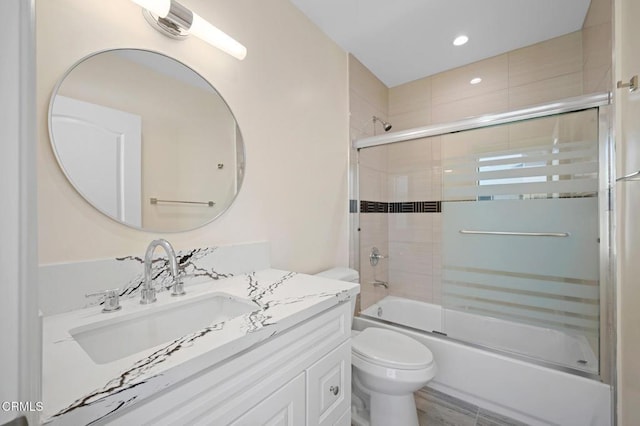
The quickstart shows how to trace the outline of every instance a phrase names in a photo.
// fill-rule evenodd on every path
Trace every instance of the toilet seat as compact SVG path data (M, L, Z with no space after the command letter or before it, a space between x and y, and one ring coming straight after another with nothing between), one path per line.
M382 382L378 385L382 387L376 389L381 392L391 394L396 394L395 388L399 386L404 389L407 385L414 388L414 384L423 384L431 380L437 372L437 368L434 362L428 368L412 370L408 369L403 369L376 364L354 352L352 355L352 365L357 370L371 378ZM368 388L375 388L370 383ZM415 389L422 387L418 385Z
M430 350L415 340L402 334L389 330L371 327L364 330L360 333L352 338L352 350L354 354L371 363L384 367L403 370L420 370L428 368L434 363L433 356Z

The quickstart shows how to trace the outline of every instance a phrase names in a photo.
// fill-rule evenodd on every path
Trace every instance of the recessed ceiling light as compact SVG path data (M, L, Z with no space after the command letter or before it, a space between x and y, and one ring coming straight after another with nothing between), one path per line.
M467 43L469 39L466 35L460 35L454 39L453 43L455 46L459 46L463 45Z
M470 80L470 84L474 85L477 84L478 84L483 81L482 80L480 77L476 77Z

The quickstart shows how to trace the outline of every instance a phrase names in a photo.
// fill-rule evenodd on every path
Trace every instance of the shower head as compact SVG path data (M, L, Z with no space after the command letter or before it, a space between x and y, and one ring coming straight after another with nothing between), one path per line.
M392 125L388 122L387 122L376 116L373 116L373 122L375 127L375 122L378 121L381 123L386 133L387 132L392 128Z

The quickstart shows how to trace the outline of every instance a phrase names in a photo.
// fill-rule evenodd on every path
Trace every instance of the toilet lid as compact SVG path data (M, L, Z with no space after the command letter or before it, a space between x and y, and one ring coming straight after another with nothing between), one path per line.
M420 369L425 368L433 363L433 356L429 349L415 340L402 334L389 330L378 328L370 327L360 333L352 339L352 350L357 354L374 363L393 368L406 369Z

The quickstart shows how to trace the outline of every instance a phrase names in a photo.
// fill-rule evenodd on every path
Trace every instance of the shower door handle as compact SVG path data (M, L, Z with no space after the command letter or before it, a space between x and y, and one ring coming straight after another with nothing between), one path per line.
M496 231L490 231L468 230L463 229L459 230L459 234L485 235L490 235L513 236L526 236L549 237L568 237L571 235L566 232L559 233L553 232L518 232Z

